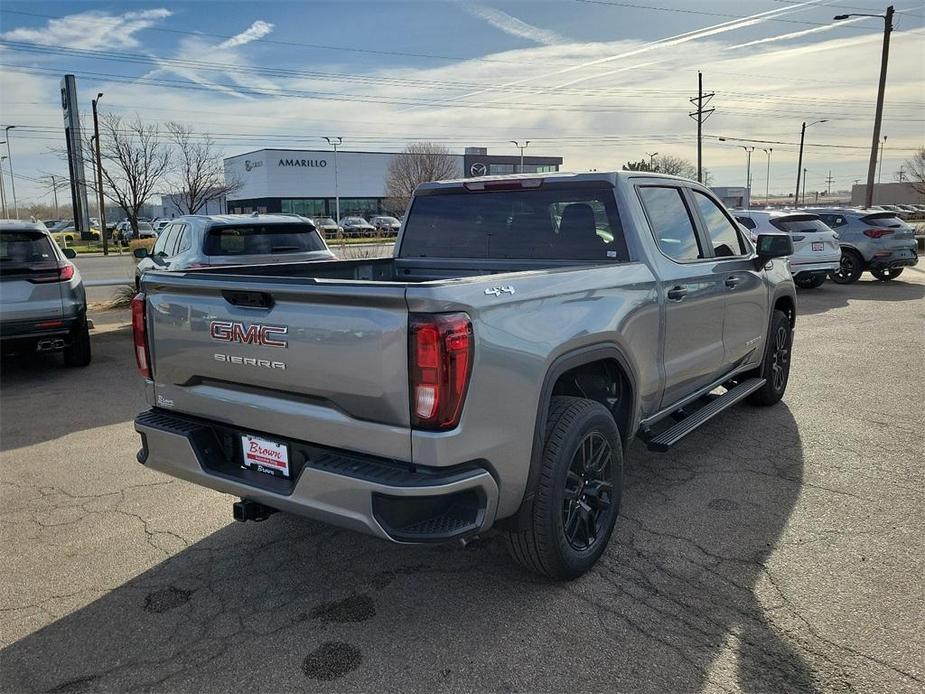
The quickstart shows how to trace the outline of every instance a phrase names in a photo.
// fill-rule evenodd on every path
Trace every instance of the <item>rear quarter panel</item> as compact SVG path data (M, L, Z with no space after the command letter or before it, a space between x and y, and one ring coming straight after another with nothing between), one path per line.
M412 457L422 465L438 461L463 462L482 458L493 467L501 488L499 518L513 514L519 507L528 479L538 407L545 376L558 357L591 345L615 345L626 357L634 374L639 392L654 400L658 391L659 304L655 278L646 264L633 263L497 275L450 282L437 286L409 286L406 296L410 312L468 312L472 321L476 347L469 389L459 427L446 433L412 431ZM513 287L515 293L485 294L486 288Z

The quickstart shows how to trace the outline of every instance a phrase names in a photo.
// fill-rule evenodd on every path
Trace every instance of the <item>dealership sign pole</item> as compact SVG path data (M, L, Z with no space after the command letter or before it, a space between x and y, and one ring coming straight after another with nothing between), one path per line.
M87 197L87 182L84 164L83 146L78 109L76 82L75 75L67 74L61 82L61 102L64 115L65 130L70 178L74 222L79 235L90 232L90 224Z

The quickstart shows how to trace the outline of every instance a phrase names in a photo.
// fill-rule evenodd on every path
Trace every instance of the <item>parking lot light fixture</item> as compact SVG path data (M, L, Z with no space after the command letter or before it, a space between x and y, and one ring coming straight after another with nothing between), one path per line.
M650 153L646 152L646 154L649 158L649 163L650 171L653 171L654 167L654 157L658 155L658 152Z
M871 149L868 168L867 185L865 193L865 207L869 208L873 203L873 193L874 177L878 154L887 69L889 52L890 38L893 27L892 22L895 8L891 5L886 10L884 15L865 13L855 13L838 15L832 18L836 21L841 21L853 17L870 17L879 18L884 21L884 32L882 44L881 65Z
M747 164L746 187L747 200L750 207L751 197L751 180L750 167L751 155L755 148L754 146L750 146L738 145L744 149L747 155Z
M519 144L519 141L512 140L508 142L510 142L516 146L520 151L520 168L519 173L524 173L524 151L526 147L530 144L530 140L525 140L523 145Z
M770 165L771 153L773 152L773 148L764 148L763 150L767 156L766 184L766 205L770 204L769 203L769 187L770 169Z
M337 147L342 144L342 137L323 137L324 140L333 147L334 155L335 200L336 223L340 225L340 213L339 202L338 179L337 150Z
M796 187L794 193L794 206L796 206L800 198L800 186L801 174L803 170L802 162L805 134L807 128L817 124L828 122L828 119L819 119L808 124L804 121L802 124L798 162L798 169Z

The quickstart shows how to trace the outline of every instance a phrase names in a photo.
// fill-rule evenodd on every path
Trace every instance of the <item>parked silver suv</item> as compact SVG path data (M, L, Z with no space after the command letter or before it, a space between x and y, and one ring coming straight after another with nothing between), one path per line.
M918 257L914 229L891 212L849 208L817 208L806 210L815 214L838 234L842 250L841 267L830 276L836 283L845 284L856 282L865 270L881 281L891 280L900 275L905 267L917 265Z
M135 249L134 254L140 261L136 268L136 288L144 272L154 269L179 271L211 266L232 265L248 265L335 259L310 219L294 215L255 215L194 215L177 218L161 232L151 252L144 248Z
M67 366L85 366L90 363L91 353L85 292L78 269L68 260L76 255L72 249L61 250L43 224L12 220L0 220L0 344L4 353L20 353L62 351Z

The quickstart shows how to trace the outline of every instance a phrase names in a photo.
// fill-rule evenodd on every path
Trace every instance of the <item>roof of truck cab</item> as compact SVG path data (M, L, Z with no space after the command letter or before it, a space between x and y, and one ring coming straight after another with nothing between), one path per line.
M484 176L473 178L466 178L450 179L420 184L415 190L430 190L448 187L458 187L467 184L540 179L544 181L569 182L603 181L613 184L619 179L642 178L669 179L691 183L697 183L682 177L653 172L633 171L591 171L587 172L564 172L528 173Z
M199 215L186 215L171 219L170 222L193 221L208 225L229 225L247 223L274 224L281 224L297 222L302 222L314 226L313 220L294 214L277 213L255 214L245 214Z

